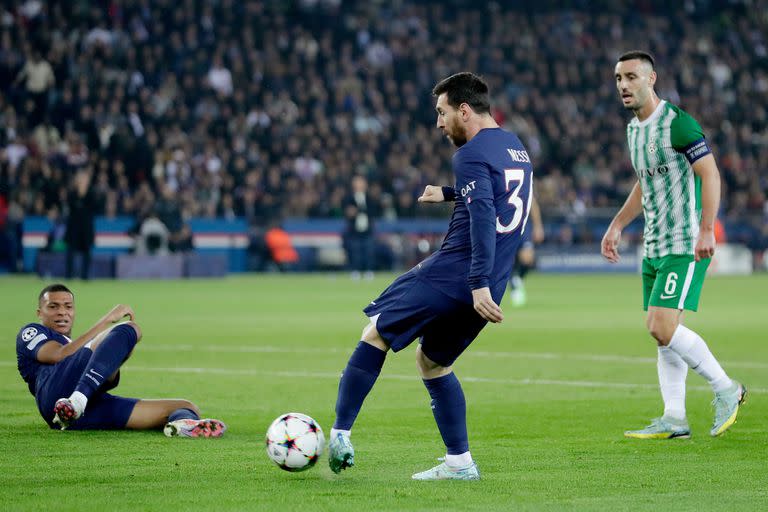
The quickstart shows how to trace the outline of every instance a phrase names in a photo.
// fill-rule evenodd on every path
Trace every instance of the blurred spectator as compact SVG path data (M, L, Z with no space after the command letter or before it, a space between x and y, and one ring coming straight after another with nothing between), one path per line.
M155 212L158 218L169 231L169 245L172 251L180 239L182 229L184 225L180 205L173 190L170 185L166 185L161 188L161 196L155 207Z
M299 256L292 244L289 234L276 223L264 234L265 243L269 251L271 259L281 272L289 270L297 264L299 260Z
M25 90L24 101L30 101L32 105L31 109L27 110L28 116L27 115L28 126L32 128L36 126L44 119L47 114L48 108L48 100L49 90L55 85L55 78L53 70L50 63L43 58L40 51L36 48L31 51L31 55L27 60L19 73L13 83L15 86L23 81Z
M154 213L150 213L128 233L134 237L134 254L139 255L165 255L169 253L169 232L167 228L159 218Z
M66 223L62 217L57 206L53 206L48 211L47 218L50 224L50 227L47 234L46 243L43 251L49 253L60 253L65 252L67 248L66 237Z
M720 218L716 218L715 222L714 229L715 240L717 244L723 244L727 243L727 235L725 227L723 223Z
M344 215L346 219L346 228L343 236L345 249L347 253L348 263L351 270L353 279L358 279L362 276L368 279L372 278L375 265L374 219L380 215L380 207L368 193L368 184L366 178L360 175L356 175L352 178L351 191L344 201Z
M80 275L83 280L87 280L89 275L92 249L95 241L95 217L97 209L97 200L93 191L90 187L91 179L90 170L82 170L75 175L72 189L68 191L67 202L68 211L67 215L65 239L67 244L66 259L66 276L69 280L73 275L75 257L80 255Z
M214 57L212 66L208 72L207 77L208 85L218 94L223 97L227 97L231 95L233 91L233 85L232 76L229 70L224 65L221 56L218 55Z
M170 242L169 247L172 252L186 252L194 250L193 235L189 224L183 223L178 231L170 234Z

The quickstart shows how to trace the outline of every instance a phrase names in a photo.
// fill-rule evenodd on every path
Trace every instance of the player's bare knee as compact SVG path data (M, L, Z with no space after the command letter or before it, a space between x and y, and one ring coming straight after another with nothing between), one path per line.
M522 249L518 255L519 263L530 266L534 263L535 255L532 249Z
M659 345L667 346L671 340L673 334L677 324L674 324L667 319L657 315L649 315L646 322L647 329L651 336L657 341Z
M181 405L177 408L183 408L188 409L194 411L199 417L201 414L201 412L198 406L190 401L186 400L181 400Z
M363 330L361 336L361 340L385 352L389 350L389 344L381 337L376 328L371 322Z
M647 326L649 331L656 340L662 345L668 345L680 321L681 315L680 311L667 308L653 308L649 310Z
M451 372L451 367L444 367L430 359L423 351L419 345L416 350L416 362L417 368L422 378L427 379L436 378Z
M142 332L140 328L136 323L132 321L128 321L123 324L132 327L136 333L137 337L137 342L141 340L142 336Z

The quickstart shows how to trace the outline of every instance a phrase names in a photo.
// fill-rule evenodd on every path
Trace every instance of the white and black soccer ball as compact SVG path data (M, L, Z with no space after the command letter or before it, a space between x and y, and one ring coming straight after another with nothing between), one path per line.
M272 422L266 434L266 450L268 457L282 469L293 472L302 471L310 468L315 464L324 450L325 438L320 425L312 418L305 414L292 412L281 415Z

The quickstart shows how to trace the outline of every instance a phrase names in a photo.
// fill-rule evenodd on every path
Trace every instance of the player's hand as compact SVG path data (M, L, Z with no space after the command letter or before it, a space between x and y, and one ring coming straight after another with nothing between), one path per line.
M538 244L544 241L545 237L545 232L542 226L534 224L532 236L534 243Z
M613 226L609 226L601 242L601 252L602 256L612 263L616 263L620 260L620 256L618 250L621 234L621 230Z
M418 202L429 203L437 203L444 202L445 198L441 186L427 185L423 193L417 200Z
M713 230L701 230L698 236L694 252L695 261L699 261L703 259L710 258L714 255L716 244L715 238Z
M110 312L105 315L104 320L110 323L116 323L120 321L127 316L131 322L135 319L135 315L131 307L127 305L118 304Z
M503 314L501 308L493 301L489 287L485 287L473 290L472 289L473 303L474 308L482 318L493 323L498 323L503 321Z

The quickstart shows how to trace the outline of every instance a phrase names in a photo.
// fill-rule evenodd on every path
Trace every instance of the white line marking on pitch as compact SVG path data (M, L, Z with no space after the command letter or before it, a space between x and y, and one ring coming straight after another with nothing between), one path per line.
M210 374L237 377L243 376L297 378L311 378L336 379L340 377L341 372L268 371L244 369L178 367L131 367L127 367L127 371L173 373ZM464 376L460 376L460 380L465 382L499 384L508 385L543 385L588 388L631 389L639 389L658 390L658 384L643 384L599 381L563 380L547 379L506 379ZM379 378L387 380L418 380L416 374L412 375L390 374L382 373ZM704 391L712 391L709 386L688 386L689 390ZM768 393L768 389L748 387L748 392L753 393Z
M153 367L133 366L129 364L126 370L132 372L197 374L211 374L235 377L245 376L289 378L308 378L339 379L341 372L264 371L260 370L228 368L172 367ZM594 381L521 378L519 379L507 379L466 376L462 375L460 380L469 383L483 383L509 385L539 385L605 389L639 389L658 390L658 384ZM380 377L386 380L417 380L416 374L411 375L391 374L382 373ZM768 389L762 388L749 387L748 392L753 393L764 394L768 393ZM704 391L710 391L710 387L698 385L699 386L687 386L689 390ZM0 367L16 366L15 362L5 361L0 361Z
M341 349L334 347L323 348L311 347L245 346L199 346L187 344L174 345L148 344L140 348L143 350L170 352L176 351L191 352L242 353L282 353L291 354L295 353L318 354L329 353L336 354L340 353L351 354L353 347ZM502 358L512 358L542 360L570 360L611 363L642 364L656 364L656 358L645 357L622 356L606 354L584 354L576 353L572 354L543 352L532 352L478 351L470 350L461 357ZM729 367L751 369L768 369L768 363L754 362L724 361L722 366Z

